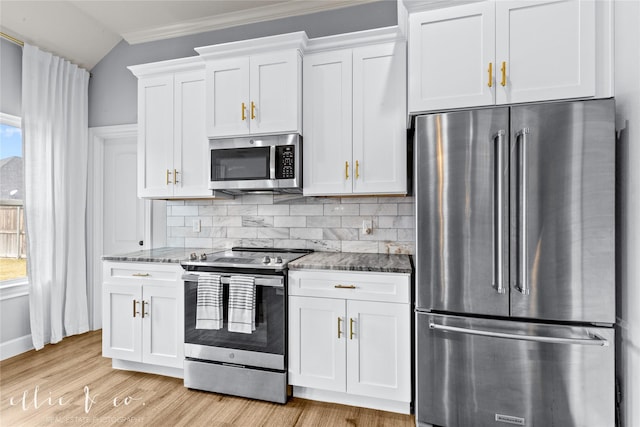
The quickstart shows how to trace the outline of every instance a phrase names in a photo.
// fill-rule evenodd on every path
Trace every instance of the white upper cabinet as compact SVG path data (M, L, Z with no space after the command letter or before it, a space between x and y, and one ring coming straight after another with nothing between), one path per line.
M486 105L518 103L573 98L606 97L612 96L611 2L607 1L578 0L530 1L504 1L477 2L443 9L421 11L409 14L409 113Z
M595 1L566 0L564 1L514 1L496 2L496 65L499 69L497 74L499 86L496 96L497 103L516 103L552 99L590 97L595 96L596 78L595 56L596 38Z
M173 74L138 79L138 197L170 197L173 193L173 187L169 185L173 172L173 116Z
M305 55L303 71L304 112L303 117L304 135L303 186L305 195L384 194L407 194L406 155L406 44L396 39L395 33L385 32L387 42L367 43L357 39L344 42L339 38L329 37L310 42L309 48L315 52Z
M353 181L353 194L405 194L407 190L407 135L405 126L406 108L406 43L394 42L357 48L353 49L353 156L352 161Z
M206 124L208 136L223 136L245 134L249 133L249 122L247 114L247 107L249 96L249 58L235 58L225 60L211 61L207 64L206 105Z
M205 128L205 74L204 65L199 58L185 60L175 60L129 67L138 78L138 196L144 198L191 198L212 197L211 193L208 189L208 141Z
M307 40L305 33L292 33L283 35L197 48L196 50L206 62L206 125L208 137L215 138L259 134L292 133L302 133L302 52Z
M352 183L349 177L349 165L352 155L352 50L341 50L330 52L323 52L306 56L304 63L304 104L303 117L304 129L303 186L305 195L332 194L347 194L352 192Z
M410 112L470 106L487 105L494 103L495 87L493 83L494 70L489 74L488 68L495 60L494 2L481 2L443 9L411 14L409 20L409 88L408 95Z

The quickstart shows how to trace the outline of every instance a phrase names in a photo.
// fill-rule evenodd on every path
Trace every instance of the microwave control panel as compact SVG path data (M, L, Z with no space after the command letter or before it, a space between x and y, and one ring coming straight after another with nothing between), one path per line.
M283 145L279 146L276 146L276 174L275 179L295 179L295 147L292 145Z

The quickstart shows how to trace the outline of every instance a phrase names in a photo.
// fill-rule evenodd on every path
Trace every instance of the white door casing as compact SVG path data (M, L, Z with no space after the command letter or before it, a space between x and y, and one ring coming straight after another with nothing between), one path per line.
M131 158L132 151L137 156L137 140L138 128L136 124L89 128L89 136L92 164L89 175L88 224L89 231L88 254L88 293L91 325L92 331L102 328L102 255L120 253L151 248L153 235L161 242L163 230L153 230L151 221L152 209L152 201L140 201L136 196L137 161ZM163 201L157 206L162 208ZM141 247L139 241L144 242Z

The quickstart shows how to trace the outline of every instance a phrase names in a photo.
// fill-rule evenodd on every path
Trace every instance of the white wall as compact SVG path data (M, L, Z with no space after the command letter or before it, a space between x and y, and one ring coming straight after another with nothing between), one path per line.
M618 377L620 381L623 397L621 407L621 416L622 426L629 427L640 426L640 229L640 128L640 2L628 0L617 0L615 4L615 87L617 111L616 126L619 132L618 151L618 191L620 214L618 228L619 235L618 296Z

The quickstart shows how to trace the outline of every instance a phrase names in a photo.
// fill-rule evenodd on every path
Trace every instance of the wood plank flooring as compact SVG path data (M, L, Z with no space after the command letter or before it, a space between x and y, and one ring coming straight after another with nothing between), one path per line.
M342 405L338 405L293 398L284 405L185 389L181 379L111 369L111 359L101 357L101 330L66 338L61 343L50 345L39 351L31 351L0 362L0 426L64 426L89 425L134 427L145 426L211 426L215 427L242 426L276 426L280 427L307 426L391 426L406 427L416 425L413 416Z

